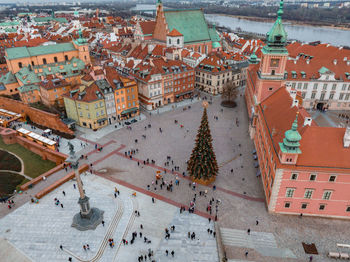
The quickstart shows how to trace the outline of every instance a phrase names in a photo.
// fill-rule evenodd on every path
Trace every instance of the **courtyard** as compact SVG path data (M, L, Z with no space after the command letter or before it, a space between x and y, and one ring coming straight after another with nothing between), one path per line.
M196 215L202 219L217 217L227 256L232 261L307 261L310 255L305 254L302 243L315 243L320 255L314 255L314 261L327 261L327 252L338 251L336 243L348 243L347 221L305 217L288 216L269 214L266 209L263 191L252 154L254 146L248 135L248 124L244 100L241 96L237 99L238 105L235 109L221 108L221 97L206 97L212 102L208 108L208 117L213 139L213 144L219 166L219 174L214 184L216 188L198 185L194 191L187 174L186 163L192 151L203 111L201 100L195 101L189 106L173 108L167 111L145 113L146 118L132 125L130 129L123 128L101 135L101 133L89 134L88 145L77 154L89 154L88 160L81 161L93 164L93 171L101 183L110 184L111 191L115 185L141 193L149 200L139 202L139 209L149 206L150 197L154 197L157 202L162 202L164 212L174 212L168 216L154 211L146 220L150 223L164 216L164 224L176 220L174 207L187 206L196 196ZM171 261L171 257L159 257L164 250L163 246L179 248L179 244L186 236L182 232L174 242L153 247L159 261ZM166 183L179 179L179 186L174 186L172 191L161 188L155 177L159 170ZM120 250L124 254L137 252L144 247L133 246ZM195 261L190 251L183 250L183 261ZM218 211L207 212L208 202L213 198ZM90 198L98 197L101 192L92 188L88 192ZM95 144L103 146L102 152L94 152ZM54 196L50 193L44 200L51 201ZM93 174L87 183L94 183ZM47 221L54 214L47 212ZM129 152L133 150L137 152L130 157ZM73 232L73 228L67 227L68 232ZM81 242L77 245L73 240L72 245L81 246ZM199 191L208 192L200 196ZM198 218L189 216L190 221ZM12 213L18 212L27 204ZM168 156L172 157L170 161L166 161ZM76 253L83 252L80 248ZM250 228L250 235L246 233Z

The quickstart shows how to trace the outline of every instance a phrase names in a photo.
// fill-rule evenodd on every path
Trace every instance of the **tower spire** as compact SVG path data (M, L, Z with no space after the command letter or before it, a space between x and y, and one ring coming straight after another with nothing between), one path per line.
M281 0L279 6L280 4L279 10L277 12L278 18L281 19L284 12L283 13L283 8L284 4L283 0Z

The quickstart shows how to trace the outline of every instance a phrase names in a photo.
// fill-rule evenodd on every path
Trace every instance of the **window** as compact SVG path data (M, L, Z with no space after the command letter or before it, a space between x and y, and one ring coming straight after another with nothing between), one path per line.
M80 103L78 103L78 107L80 110L81 106Z
M54 57L54 62L57 63L58 61L57 57Z
M63 56L65 57L65 61L68 61L69 60L67 55Z
M308 88L308 83L304 83L303 88L304 90Z
M316 92L314 92L311 94L311 98L314 99L316 95Z
M306 209L308 204L306 203L302 203L301 208L302 209Z
M350 206L347 206L346 211L346 212L350 212Z
M36 65L35 64L34 61L31 62L32 66Z
M271 59L270 66L273 67L278 67L279 65L279 59Z
M333 99L334 97L334 93L331 93L329 97L329 99Z
M177 39L177 43L179 46L180 42L180 39Z
M333 175L329 177L329 182L334 182L336 178L337 177Z
M335 82L332 86L332 90L336 90L336 85Z
M90 113L88 113L88 117L90 120Z
M80 113L80 117L83 117L83 113L81 111Z
M327 85L326 82L323 86L323 90L327 90L328 83Z
M275 70L272 70L271 73L271 75L275 75Z
M18 62L18 67L21 68L22 68L22 62Z
M291 176L291 180L296 180L298 176L298 174L297 173L293 173Z
M301 89L302 85L302 83L298 83L297 85L297 89Z
M43 58L43 64L47 64L46 58Z
M324 191L323 194L322 199L327 200L329 200L331 196L332 192L333 191L326 190L328 191Z
M99 103L100 107L104 106L103 105L103 102L102 101Z
M316 179L316 174L311 174L309 178L310 181L315 181Z
M340 93L339 98L339 100L342 100L344 96L344 93Z
M104 110L101 110L101 116L104 115Z
M325 208L325 204L320 204L319 209L320 210L324 210Z
M318 87L318 83L314 83L313 89L316 90L317 90Z
M169 39L169 44L171 44L171 39Z
M274 89L271 87L270 86L268 90L271 91Z
M293 197L293 196L295 189L293 188L287 188L286 193L286 197Z
M99 117L99 112L96 112L96 117Z
M99 108L98 107L98 103L95 103L95 109Z
M305 191L304 198L311 199L313 193L313 189L306 189Z
M284 206L285 208L289 208L290 206L290 202L286 202Z

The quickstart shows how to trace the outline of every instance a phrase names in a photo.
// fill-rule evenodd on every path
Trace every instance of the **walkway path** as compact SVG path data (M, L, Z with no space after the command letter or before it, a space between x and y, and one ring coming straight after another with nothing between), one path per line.
M220 228L222 238L224 246L232 246L245 248L250 249L254 249L263 256L267 256L283 258L297 258L290 249L284 248L278 248L274 235L271 233L251 231L248 235L247 231L225 228Z
M216 240L213 236L213 234L208 234L207 229L214 231L214 225L212 221L209 225L208 220L204 218L194 217L194 215L187 212L180 214L178 211L169 225L170 226L175 225L175 231L170 233L170 239L168 240L164 238L161 242L155 255L155 259L158 261L163 261L167 259L176 262L218 262L219 260L216 245ZM188 239L188 232L195 232L196 236L194 240ZM175 252L174 258L171 257L170 253L173 249ZM167 258L165 250L168 250L169 254Z

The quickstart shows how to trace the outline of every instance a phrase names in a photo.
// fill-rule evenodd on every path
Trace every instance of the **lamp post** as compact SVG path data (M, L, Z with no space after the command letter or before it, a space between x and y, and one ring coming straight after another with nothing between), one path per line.
M78 167L79 165L79 160L75 153L73 145L69 141L68 143L70 152L70 156L66 161L70 163L75 173L75 177L76 179L80 197L79 198L78 203L80 206L80 212L75 215L73 219L72 227L74 227L81 231L90 230L94 230L101 223L103 219L103 213L105 212L97 208L91 208L89 202L89 198L90 197L86 196L80 176Z

